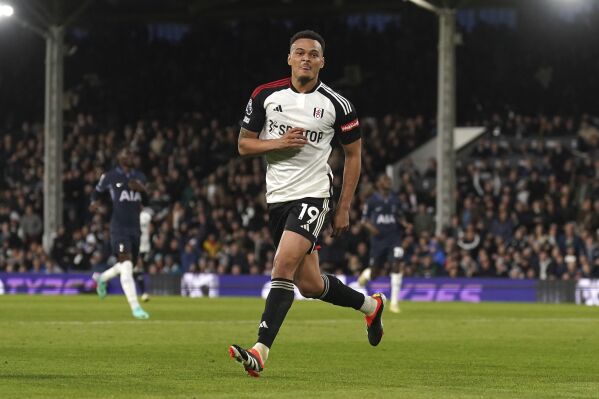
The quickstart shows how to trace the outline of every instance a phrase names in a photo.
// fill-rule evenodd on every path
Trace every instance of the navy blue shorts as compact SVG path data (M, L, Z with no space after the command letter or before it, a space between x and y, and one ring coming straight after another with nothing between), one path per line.
M399 240L395 240L376 245L371 243L370 256L370 267L379 268L383 268L386 263L392 264L402 258L404 252Z
M139 253L140 239L140 234L133 233L119 232L111 232L111 243L112 251L115 256L126 254L130 254L133 262L135 265Z

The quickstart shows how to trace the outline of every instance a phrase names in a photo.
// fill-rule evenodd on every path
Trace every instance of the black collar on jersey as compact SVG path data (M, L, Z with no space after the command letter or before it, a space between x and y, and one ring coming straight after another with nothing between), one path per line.
M293 85L290 78L289 85L290 89L295 92L297 93L304 94L309 94L314 92L320 87L321 83L320 79L319 81L318 79L317 82L315 86L309 91L304 93L300 93Z

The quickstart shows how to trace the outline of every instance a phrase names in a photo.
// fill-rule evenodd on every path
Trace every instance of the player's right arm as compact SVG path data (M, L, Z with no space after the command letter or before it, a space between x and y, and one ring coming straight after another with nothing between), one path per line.
M290 128L284 135L277 139L265 140L260 140L258 137L259 133L248 130L242 127L239 134L238 143L238 150L241 156L252 156L261 155L274 150L294 149L303 147L308 142L304 134L304 129L300 128Z
M297 128L291 128L279 138L266 140L259 139L259 133L263 128L266 122L266 111L264 105L267 92L259 87L253 93L247 104L242 122L238 140L238 150L241 156L255 156L264 154L272 151L288 149L298 149L304 146L308 142L303 134L305 129Z
M95 212L99 206L99 200L98 202L99 195L105 191L109 186L109 179L105 172L100 178L99 182L95 187L91 194L91 200L89 208L90 212Z
M374 224L368 220L364 221L363 220L363 225L368 231L371 235L376 236L380 234L380 231L376 228Z
M371 235L376 236L381 232L376 227L371 221L372 214L372 210L373 206L372 206L370 198L369 198L363 208L362 217L362 224Z

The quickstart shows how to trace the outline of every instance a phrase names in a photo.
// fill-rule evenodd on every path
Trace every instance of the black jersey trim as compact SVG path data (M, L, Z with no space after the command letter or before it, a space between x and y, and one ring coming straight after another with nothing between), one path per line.
M298 91L293 85L290 80L289 86L290 88L290 89L296 93L303 94L308 94L312 93L316 91L322 86L325 85L319 81L321 80L318 80L317 83L310 91L304 92L303 93Z
M345 115L347 115L352 112L352 107L349 101L345 98L323 83L321 86L323 90L324 90L332 96L341 106L343 110Z

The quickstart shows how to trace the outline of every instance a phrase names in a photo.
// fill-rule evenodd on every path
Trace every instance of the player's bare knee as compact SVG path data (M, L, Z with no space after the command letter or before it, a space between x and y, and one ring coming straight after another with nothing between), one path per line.
M296 270L301 260L290 257L277 255L274 260L273 265L273 277L284 278L292 280Z

